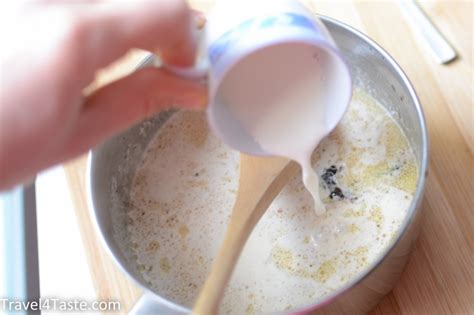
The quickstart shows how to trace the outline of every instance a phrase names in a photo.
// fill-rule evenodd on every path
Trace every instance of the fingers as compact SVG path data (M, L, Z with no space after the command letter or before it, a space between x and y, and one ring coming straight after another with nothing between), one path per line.
M98 90L86 99L77 124L70 138L67 151L73 156L86 150L112 134L145 118L160 110L176 107L195 109L203 108L207 102L207 91L206 87L197 82L184 80L157 68L145 68L133 73Z
M137 1L105 1L95 4L87 5L79 14L77 10L71 12L75 20L73 34L73 49L79 52L82 60L77 64L86 64L94 70L105 66L124 54L129 48L140 48L151 51L159 51L166 62L182 66L189 66L193 64L197 45L196 39L197 25L196 18L184 0L162 0L156 1L141 0Z
M151 51L159 51L165 62L181 66L193 65L197 46L197 28L205 22L203 16L190 10L185 0L165 0L153 1L147 0L125 1L107 0L92 4L85 4L70 11L73 20L72 33L68 40L69 46L65 53L70 57L65 58L74 68L65 70L64 78L73 73L81 89L89 83L96 70L109 64L124 54L131 48L140 48ZM207 89L198 82L190 82L155 68L149 68L140 70L126 77L112 83L98 90L86 98L79 114L78 119L64 145L62 160L70 158L87 150L114 133L131 125L160 110L174 106L190 108L203 108L207 102Z

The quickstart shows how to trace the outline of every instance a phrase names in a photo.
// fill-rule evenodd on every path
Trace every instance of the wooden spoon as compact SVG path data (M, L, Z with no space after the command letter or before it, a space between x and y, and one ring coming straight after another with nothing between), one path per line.
M217 313L219 305L236 263L245 244L251 232L271 203L285 185L298 171L298 164L287 159L274 157L257 157L240 154L240 175L238 192L225 237L217 256L214 260L211 271L201 291L193 310L193 315L211 315Z

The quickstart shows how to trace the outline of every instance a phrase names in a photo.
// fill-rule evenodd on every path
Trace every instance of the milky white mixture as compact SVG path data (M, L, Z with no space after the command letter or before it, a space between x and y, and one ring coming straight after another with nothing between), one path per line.
M349 109L341 123L329 137L323 140L313 155L313 166L320 178L320 194L328 211L321 216L316 216L312 208L312 197L303 185L300 174L290 181L259 222L245 247L234 273L220 309L221 314L250 314L283 310L308 304L337 289L363 270L374 260L394 236L407 211L415 190L418 172L415 158L406 138L399 127L384 109L372 99L356 90ZM239 171L239 153L228 148L209 132L203 113L179 112L172 116L158 132L148 147L133 181L127 227L139 269L150 286L159 294L180 304L191 307L210 270L211 263L223 238L237 190Z

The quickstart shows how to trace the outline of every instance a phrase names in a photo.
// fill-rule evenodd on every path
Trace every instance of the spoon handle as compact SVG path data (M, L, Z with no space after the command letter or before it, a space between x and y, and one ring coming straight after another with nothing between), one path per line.
M251 232L273 200L291 177L295 175L298 169L297 164L282 158L274 158L252 157L241 154L241 164L239 188L236 200L224 240L212 265L211 273L208 277L194 306L193 315L207 315L216 314L221 300L236 263L245 244Z
M455 59L457 56L456 52L436 28L419 6L414 0L401 0L399 3L402 11L409 21L415 31L419 33L420 39L424 41L431 51L439 64L445 64Z

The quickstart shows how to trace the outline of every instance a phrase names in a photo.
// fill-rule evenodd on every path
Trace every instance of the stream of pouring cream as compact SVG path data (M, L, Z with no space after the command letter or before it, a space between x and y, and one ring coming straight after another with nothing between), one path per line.
M218 96L229 108L245 129L261 147L265 152L271 155L286 157L299 163L302 169L303 183L314 199L314 207L316 214L320 215L325 212L325 207L320 198L318 176L311 166L311 155L319 143L329 132L325 119L327 106L331 105L326 92L328 78L323 76L326 59L322 58L315 58L314 47L304 44L291 43L281 45L268 51L264 49L253 54L242 61L227 76L223 82Z

